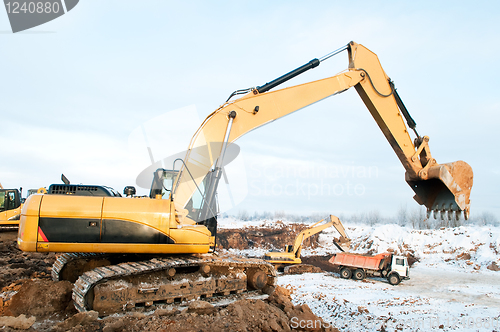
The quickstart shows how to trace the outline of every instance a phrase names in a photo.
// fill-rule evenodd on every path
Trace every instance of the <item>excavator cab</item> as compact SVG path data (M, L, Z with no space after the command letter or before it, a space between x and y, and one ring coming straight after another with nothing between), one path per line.
M21 194L19 190L15 189L0 189L0 225L17 225L19 222L21 209L22 205L21 198Z
M170 198L174 181L178 175L178 171L174 170L170 170L159 168L154 173L153 180L150 191L150 198L159 198L156 196L160 195L162 199L166 199Z
M0 189L0 212L17 209L21 204L20 192L16 189Z

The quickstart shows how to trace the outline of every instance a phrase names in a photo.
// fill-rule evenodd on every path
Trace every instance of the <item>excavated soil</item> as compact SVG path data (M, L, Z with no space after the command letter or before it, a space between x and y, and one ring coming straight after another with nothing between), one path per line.
M0 232L0 289L17 282L22 279L31 278L50 279L50 273L51 267L55 260L55 254L53 253L48 254L40 253L24 253L17 248L17 232L13 231L7 232Z
M285 226L279 221L275 223L276 228L248 227L241 229L219 229L217 235L217 239L219 247L225 249L235 249L264 248L280 250L283 250L285 244L293 244L298 233L307 228L311 225L299 224L293 224ZM320 234L316 234L303 241L303 247L315 248L319 245L318 240Z
M167 306L153 310L99 318L96 312L77 313L71 301L72 284L67 281L55 282L49 279L51 267L56 258L56 254L25 253L17 249L17 232L1 232L0 237L0 281L1 285L0 300L0 327L5 331L101 331L105 332L120 331L285 331L295 331L293 321L316 321L315 328L306 328L307 331L337 331L312 313L307 305L295 306L291 303L289 290L279 287L269 298L251 299L243 299L227 304L214 305L203 301L195 301L183 308ZM267 231L254 229L247 232L240 230L227 230L221 232L220 244L235 247L248 248L249 245L261 246L269 242L278 249L285 243L290 243L304 226L296 225L291 233L289 229ZM309 244L313 246L318 242L314 236Z
M338 272L338 267L334 266L328 262L331 257L330 255L328 256L310 256L302 257L302 263L312 265L317 267L324 271L331 272Z
M5 326L5 331L14 331L20 329L31 331L99 331L107 332L120 331L172 331L176 332L193 331L298 331L292 328L294 321L310 321L317 322L316 328L304 329L308 331L339 331L326 324L321 319L314 315L306 304L294 306L291 301L289 292L286 288L277 287L276 291L266 299L244 299L226 305L216 306L204 301L193 301L185 308L166 307L147 312L136 312L120 315L98 318L98 313L94 311L77 313L73 309L69 309L71 288L67 288L66 282L53 282L45 280L26 281L17 294L13 296L10 307L13 314L20 315L13 317L0 317L0 324ZM43 301L48 301L45 306ZM23 308L22 304L28 305Z

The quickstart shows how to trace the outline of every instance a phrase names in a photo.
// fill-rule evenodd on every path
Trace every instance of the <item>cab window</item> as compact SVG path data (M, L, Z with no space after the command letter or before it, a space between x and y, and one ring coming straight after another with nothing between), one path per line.
M404 266L404 259L398 258L396 258L396 264L399 265Z
M9 210L14 209L16 208L15 204L16 205L15 193L12 191L11 191L7 193L8 197L8 204L7 209Z
M162 176L163 180L162 189L162 199L166 199L170 198L171 191L173 187L173 185L178 173L178 171L167 170L163 170L163 174Z
M203 197L205 190L204 182L202 182L198 187L198 188L193 194L191 198L188 202L185 207L188 211L188 217L189 217L194 220L197 220L199 213L200 209L202 208L203 198Z
M0 211L4 211L5 209L6 196L6 192L0 192Z

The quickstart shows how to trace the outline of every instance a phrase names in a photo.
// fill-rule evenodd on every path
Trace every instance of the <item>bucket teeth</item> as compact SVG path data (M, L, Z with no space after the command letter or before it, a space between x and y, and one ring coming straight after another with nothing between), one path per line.
M427 219L431 218L431 214L434 219L448 220L449 221L455 220L457 221L461 219L462 215L462 210L456 210L451 208L449 209L427 209ZM467 220L469 216L468 211L469 210L465 210L463 214L464 215L464 219Z
M414 198L419 204L424 205L430 210L434 212L434 218L438 217L436 212L440 212L440 217L444 220L444 214L448 212L447 218L451 220L452 216L452 211L459 212L464 211L464 218L468 220L470 207L470 193L473 182L473 175L472 168L466 163L462 161L456 161L456 162L444 164L436 164L429 167L428 171L418 177L412 177L407 173L406 177L408 183L415 192Z

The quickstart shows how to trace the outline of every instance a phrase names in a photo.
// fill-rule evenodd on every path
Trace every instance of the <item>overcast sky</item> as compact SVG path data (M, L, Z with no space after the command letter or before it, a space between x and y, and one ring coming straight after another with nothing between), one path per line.
M430 148L438 163L465 160L474 169L474 184L471 197L471 215L489 211L500 218L500 164L497 129L500 118L499 70L500 4L494 1L343 1L114 1L82 0L72 11L52 21L24 32L13 34L5 11L0 10L1 133L0 156L0 182L6 187L36 188L60 182L62 172L74 183L109 185L121 191L125 185L136 185L138 175L152 163L149 146L155 163L184 150L202 119L224 102L232 91L263 84L315 58L320 57L354 40L375 52L416 122L419 133L430 137ZM230 211L284 211L298 213L326 212L336 214L378 211L387 216L394 215L404 205L410 210L419 206L412 200L413 192L404 180L404 169L353 88L259 129L237 140L241 154L227 169L229 185L222 188L231 192ZM286 84L291 85L334 75L348 67L346 52Z

